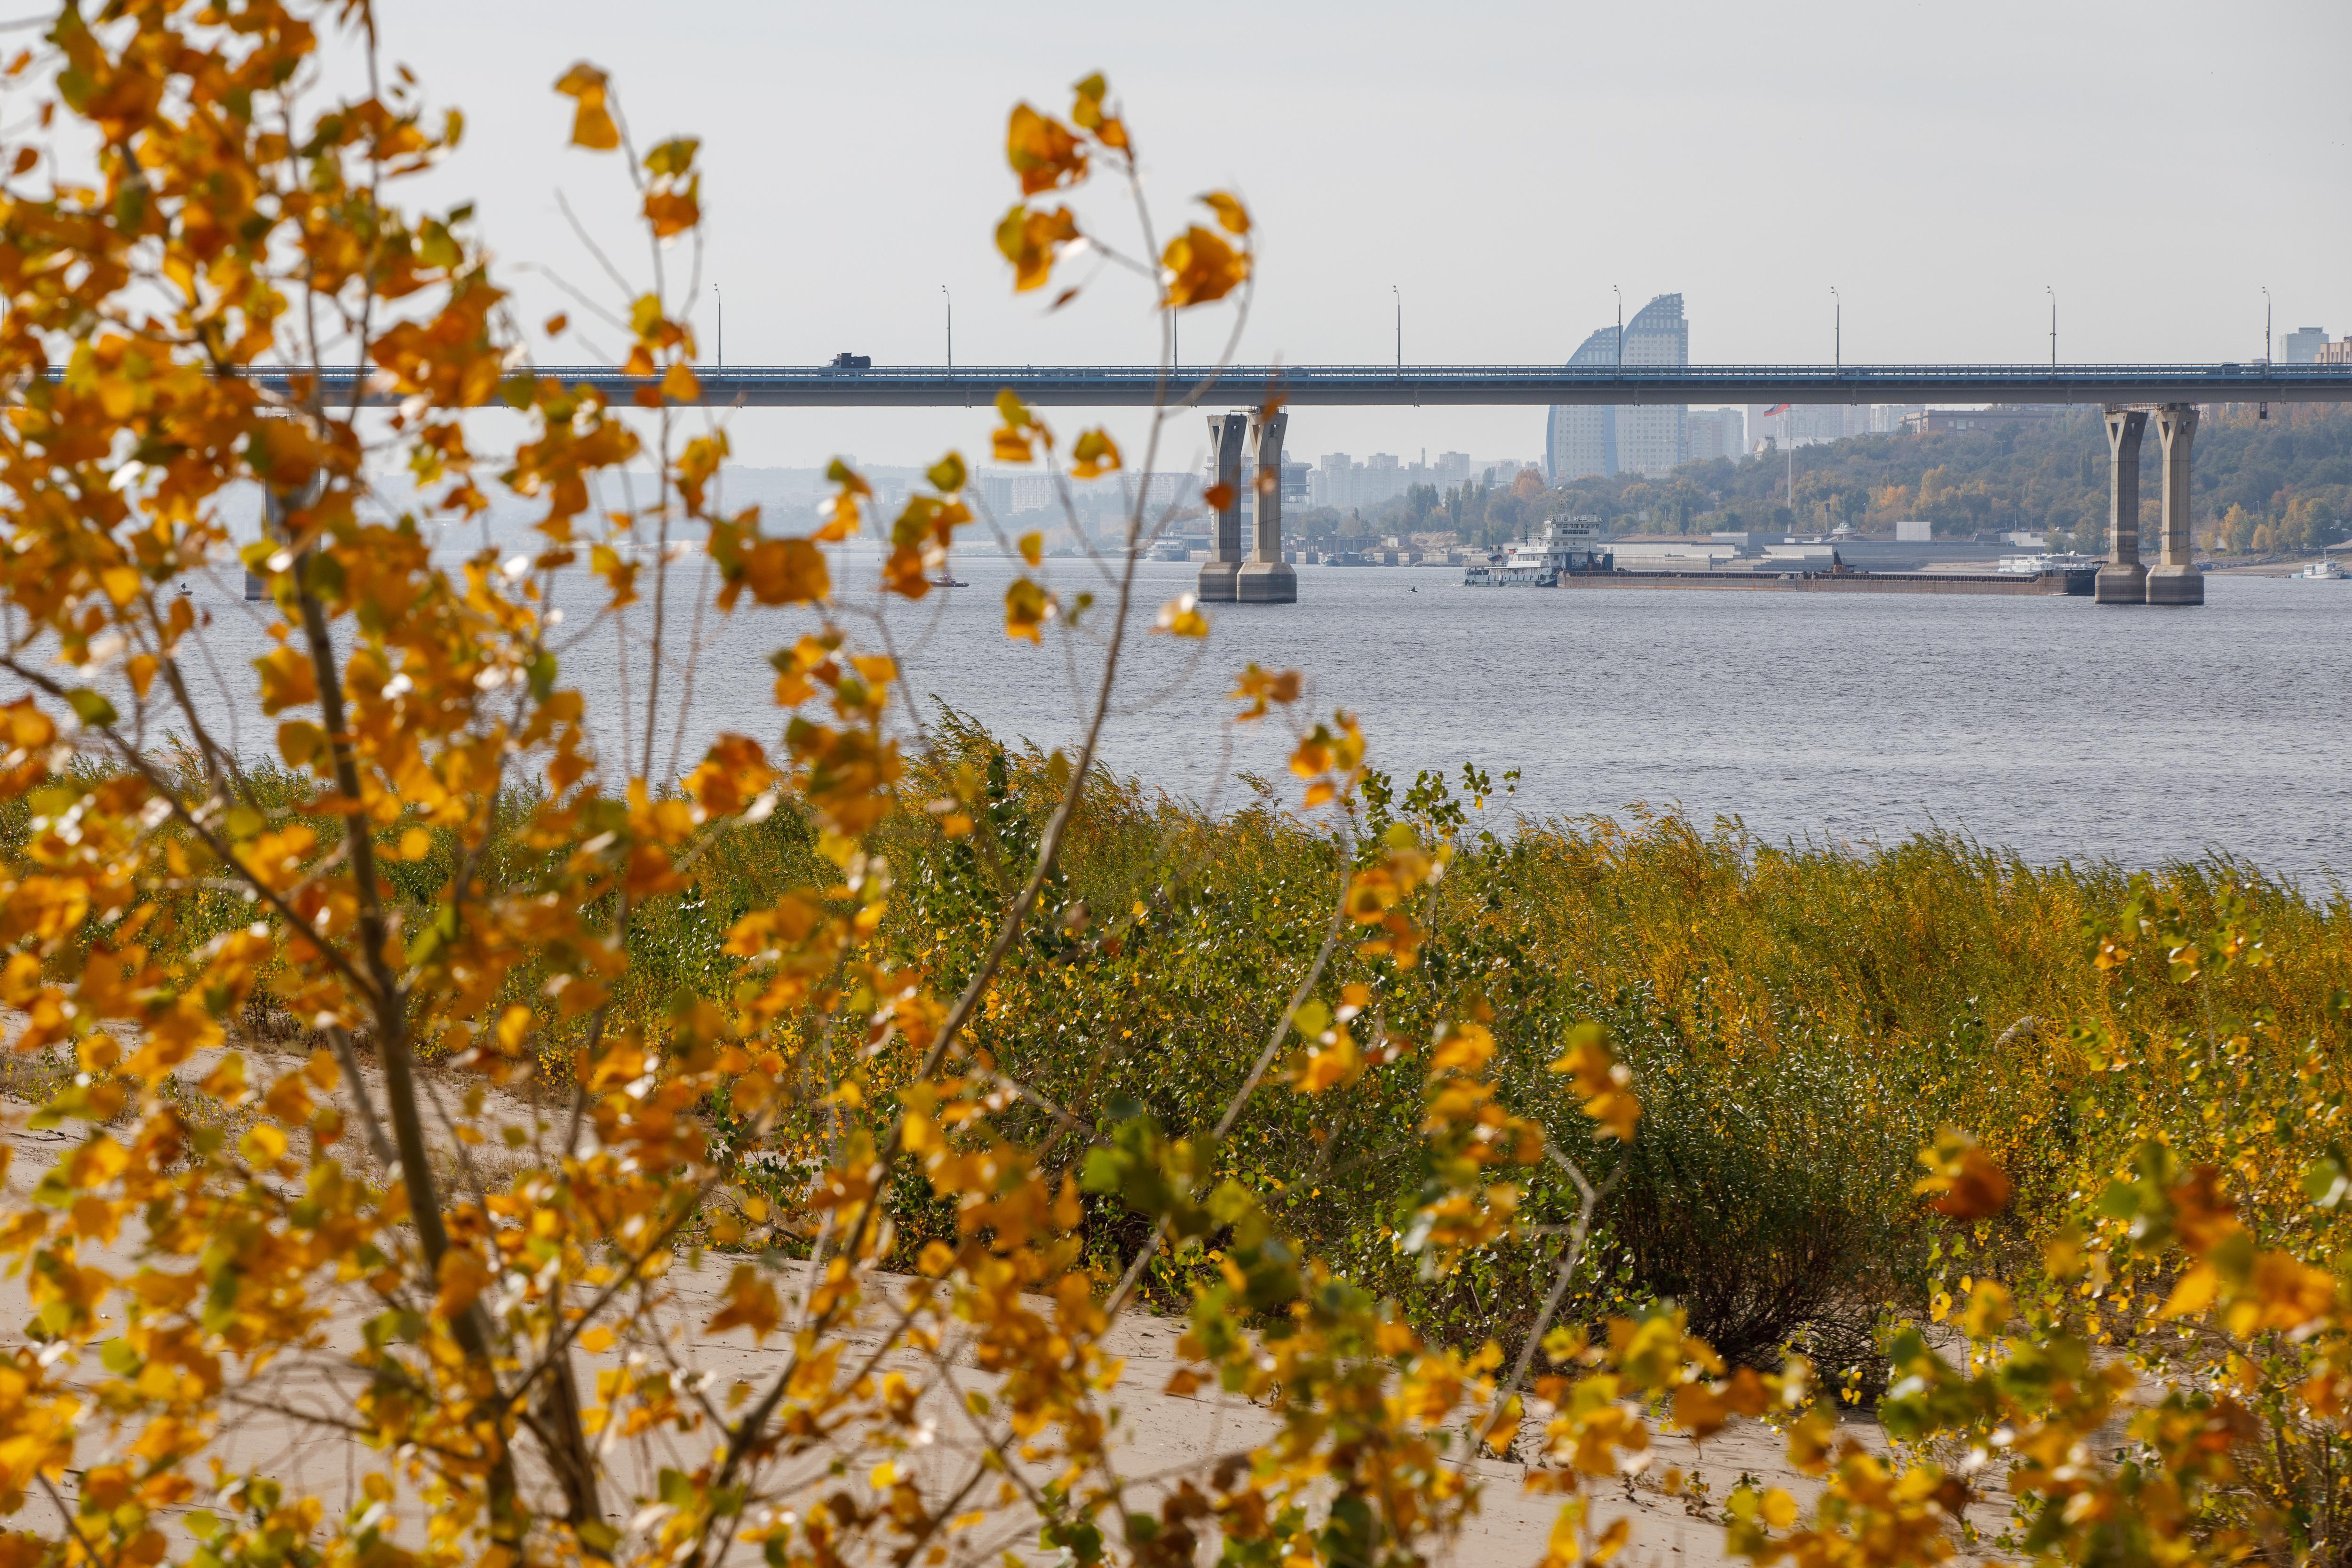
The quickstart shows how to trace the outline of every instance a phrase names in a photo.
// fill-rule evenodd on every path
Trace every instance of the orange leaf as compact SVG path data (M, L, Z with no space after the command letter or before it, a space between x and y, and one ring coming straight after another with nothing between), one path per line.
M829 573L822 552L810 541L799 538L772 538L760 540L743 557L744 579L757 600L765 605L823 601L830 593Z
M1087 155L1069 128L1051 117L1040 114L1024 102L1015 106L1009 119L1006 147L1009 165L1020 177L1023 195L1026 196L1079 181L1087 170Z
M577 105L571 141L572 144L600 151L615 149L619 144L617 127L607 110L607 73L583 61L572 66L556 83L555 89L562 94L574 98Z
M1210 302L1223 298L1250 276L1250 258L1246 252L1236 250L1216 233L1194 225L1171 240L1162 253L1164 303L1173 309Z
M1222 227L1232 235L1242 236L1250 233L1251 220L1244 204L1228 193L1218 191L1203 195L1199 199L1213 210Z

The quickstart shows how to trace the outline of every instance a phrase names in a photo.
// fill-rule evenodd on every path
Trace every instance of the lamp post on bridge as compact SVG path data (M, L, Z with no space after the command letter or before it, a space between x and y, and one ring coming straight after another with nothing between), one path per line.
M1395 353L1397 372L1401 378L1402 367L1402 319L1401 289L1392 283L1392 292L1395 307Z
M723 293L719 285L714 282L712 286L717 301L717 368L724 368L723 338Z
M2053 372L2056 371L2058 363L2057 346L2057 310L2053 287L2045 284L2045 293L2049 296L2051 304L2051 364Z
M1836 286L1832 285L1830 289L1833 298L1833 374L1842 374L1842 298Z
M951 294L947 285L943 283L940 289L945 300L946 321L946 368L951 371L953 366L952 351L952 306Z

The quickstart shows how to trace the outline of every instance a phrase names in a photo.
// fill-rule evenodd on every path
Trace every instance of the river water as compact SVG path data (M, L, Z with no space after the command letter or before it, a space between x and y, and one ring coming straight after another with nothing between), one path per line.
M1288 740L1271 724L1234 726L1226 690L1247 661L1305 671L1315 710L1344 706L1360 715L1375 763L1407 780L1419 769L1518 771L1518 789L1502 809L1552 816L1677 806L1702 823L1733 816L1767 842L1885 843L1935 826L2042 861L2107 859L2136 867L2223 850L2319 888L2332 869L2352 867L2352 688L2341 668L2352 625L2352 584L2212 576L2201 609L2097 606L2081 598L1467 589L1456 570L1303 567L1297 605L1211 607L1211 639L1135 638L1104 753L1110 767L1219 810L1248 798L1243 773L1283 779ZM1002 599L1013 563L959 555L953 570L971 584L889 607L889 626L916 692L969 713L1000 734L1050 747L1072 742L1099 647L1091 635L1105 605L1034 647L1003 637ZM684 755L719 729L777 736L767 655L808 625L804 612L707 616ZM611 631L583 626L584 587L565 628L564 679L609 705L621 674ZM226 583L196 591L215 609L214 652L236 689L251 690L246 660L265 647L246 605L226 602ZM1143 618L1193 583L1195 567L1141 566ZM1064 596L1107 588L1086 562L1046 563ZM266 746L270 725L249 709L236 714L243 750ZM840 561L838 586L872 582L871 556ZM665 716L656 761L667 762L674 729ZM630 688L643 700L642 652Z

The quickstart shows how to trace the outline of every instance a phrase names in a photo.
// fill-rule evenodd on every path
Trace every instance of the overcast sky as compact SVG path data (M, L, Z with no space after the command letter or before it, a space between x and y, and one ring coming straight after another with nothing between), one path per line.
M469 198L534 321L562 301L518 264L547 266L603 298L611 289L557 208L561 190L634 279L647 271L616 163L564 146L570 110L550 85L576 58L608 68L640 142L683 132L705 138L708 280L724 289L729 363L810 363L847 349L885 362L938 363L943 352L943 283L952 291L958 363L1135 363L1155 348L1146 302L1132 281L1109 276L1058 316L1013 294L990 234L1013 191L1002 157L1004 113L1020 98L1064 113L1074 79L1105 70L1138 138L1163 225L1212 185L1240 191L1262 225L1262 288L1240 352L1248 362L1390 362L1399 289L1407 362L1560 362L1590 330L1666 290L1685 295L1695 363L1827 361L1838 287L1849 362L2046 361L2050 286L2058 293L2060 357L2077 363L2259 358L2267 284L2277 326L2352 330L2352 4L1982 3L1718 5L1387 3L1056 6L584 0L384 0L385 47L469 119L466 149L434 182L438 199ZM738 458L753 463L905 462L984 440L985 421L963 411L738 414ZM1291 453L1465 450L1479 458L1540 455L1540 409L1302 410L1292 416ZM1188 360L1225 326L1202 319L1185 332ZM1116 208L1097 202L1093 218L1123 238Z

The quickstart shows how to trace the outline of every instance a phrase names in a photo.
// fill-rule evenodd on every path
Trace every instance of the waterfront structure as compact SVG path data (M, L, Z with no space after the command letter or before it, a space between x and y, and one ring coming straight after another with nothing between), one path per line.
M1282 451L1288 415L1279 410L1250 416L1250 447L1254 504L1251 550L1234 578L1237 602L1277 604L1295 603L1298 595L1296 570L1283 559L1282 510L1285 467Z
M2256 361L2227 363L2014 365L1265 365L1228 367L1206 385L1179 389L1198 407L1253 409L1275 400L1290 408L1347 406L1472 406L1726 403L1860 405L1895 402L1958 405L2352 402L2352 374L2336 364L2284 365ZM694 389L685 396L664 396L661 377L634 375L607 365L537 365L534 375L599 395L614 406L632 405L641 395L675 407L987 407L1004 391L1036 407L1153 407L1171 392L1160 365L1095 365L883 366L846 373L824 366L698 367ZM285 367L241 374L239 379L289 395L297 379L331 399L383 408L403 399L377 373L341 364ZM479 394L478 405L489 406L500 394L493 386Z
M2352 367L2352 337L2336 342L2321 345L2317 350L2313 363L2323 366Z
M1203 603L1291 603L1297 601L1297 573L1283 558L1281 531L1283 444L1288 415L1276 409L1272 415L1234 412L1208 416L1213 488L1222 505L1216 508L1208 560L1201 563L1196 595ZM1248 543L1244 545L1243 514L1245 500L1251 512Z
M1241 569L1240 477L1251 409L1268 407L1270 388L1283 406L1622 404L1631 395L1676 403L1768 396L1796 404L1859 405L1889 397L2009 404L2102 404L2107 408L2112 458L2110 568L2137 565L2137 436L2154 404L2166 448L2163 566L2189 569L2166 575L2160 603L2201 603L2202 579L2189 563L2190 455L2198 403L2352 402L2352 364L2229 363L2184 365L1952 366L1398 367L1394 372L1357 366L1234 368L1194 395L1196 403L1237 409L1209 420L1219 482L1225 485L1201 596L1234 598ZM1157 406L1167 394L1166 374L1159 366L911 368L779 367L706 371L677 406L983 406L1003 390L1042 406ZM348 366L310 366L249 373L242 378L284 393L297 375L325 395L375 407L396 402L393 389ZM663 399L661 380L599 366L544 366L535 373L623 404ZM1269 444L1261 430L1255 451L1261 465L1271 445L1275 492L1280 494L1279 430ZM2118 418L2132 433L2131 462L2123 463ZM2095 595L2117 603L2132 574L2114 573L2117 593Z
M1553 484L1587 477L1614 475L1618 470L1615 407L1570 405L1550 407L1547 423L1545 470ZM1617 329L1612 325L1591 333L1568 362L1570 367L1615 367L1619 362Z
M2329 338L2325 330L2319 327L2305 327L2280 336L2277 357L2279 362L2291 365L2318 363L2320 351L2329 345Z
M2104 416L2111 456L2109 560L2098 570L2094 597L2104 604L2202 605L2205 580L2190 560L2191 451L2199 410L2189 404L2167 404L2153 409L2162 447L2158 564L2152 570L2141 562L2139 543L2139 464L2143 439L2151 409L2110 405Z

